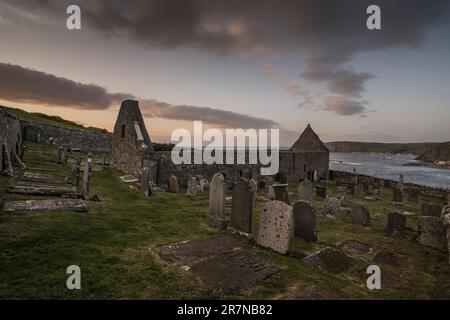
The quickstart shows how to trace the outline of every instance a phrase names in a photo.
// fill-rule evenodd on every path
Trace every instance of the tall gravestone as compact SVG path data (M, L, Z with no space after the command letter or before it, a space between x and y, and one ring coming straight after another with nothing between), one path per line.
M321 198L326 198L327 194L327 190L326 187L322 186L317 186L316 189L316 195Z
M224 177L221 173L216 173L213 177L210 184L209 206L208 213L208 222L209 226L213 227L218 228L222 230L227 228L226 207L226 185Z
M449 255L449 257L448 262L450 266L450 205L446 205L443 210L443 214L441 218L442 222L444 227L447 244L447 248Z
M237 181L234 187L232 201L232 211L231 216L230 227L238 231L248 234L252 234L252 216L253 212L252 199L252 191L251 193L249 182L245 179L241 177Z
M142 169L140 183L140 193L146 196L148 196L152 193L149 193L149 181L150 169L149 167L144 165Z
M254 209L256 206L257 187L257 184L255 180L254 179L250 179L249 181L250 189L252 193L252 205Z
M309 201L312 202L313 200L313 188L312 184L309 180L305 179L299 184L298 191L298 196L299 200Z
M81 158L76 158L75 161L74 166L74 170L75 184L78 188L80 182L81 174L80 170L81 164Z
M405 237L406 227L406 217L403 215L396 212L393 212L388 214L387 224L386 229L387 234L390 235L397 235L401 237Z
M82 193L83 197L85 197L89 194L90 188L90 181L92 170L92 156L93 155L89 154L86 160L84 168L84 172L82 186Z
M198 186L197 179L194 177L190 175L189 174L187 181L187 195L190 199L195 201L198 191Z
M275 200L266 203L261 213L260 220L259 230L257 239L257 243L262 246L269 248L284 255L288 251L293 222L292 211L292 207L283 202Z
M316 210L312 204L312 203L308 201L301 200L294 203L294 233L296 237L304 239L313 242L317 242L317 231L316 214Z
M352 209L352 214L351 212L352 220L352 224L366 227L370 227L370 215L369 211L362 205L358 205Z
M179 185L177 177L173 175L170 175L168 179L168 186L169 192L176 193L180 192L179 191Z

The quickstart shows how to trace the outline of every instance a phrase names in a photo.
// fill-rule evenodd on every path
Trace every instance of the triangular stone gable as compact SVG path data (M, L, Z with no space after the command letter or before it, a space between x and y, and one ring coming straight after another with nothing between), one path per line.
M291 146L290 151L299 152L330 152L325 145L320 139L318 135L314 132L310 125L308 125L300 136L298 140Z

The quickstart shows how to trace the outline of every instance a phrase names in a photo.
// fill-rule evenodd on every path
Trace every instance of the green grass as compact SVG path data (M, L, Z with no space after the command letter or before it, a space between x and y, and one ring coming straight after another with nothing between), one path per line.
M279 266L282 272L257 285L239 292L225 296L216 294L188 272L161 261L151 248L157 246L205 236L217 233L204 223L208 205L208 192L201 193L196 204L189 201L184 194L158 193L150 199L145 198L119 180L120 173L115 170L98 168L92 179L92 194L98 194L102 202L88 202L89 213L49 212L0 215L0 299L194 299L259 298L264 299L291 298L301 295L316 298L374 299L450 299L450 273L446 254L420 246L414 241L389 237L384 232L387 213L395 210L390 203L390 190L383 190L383 201L366 204L370 211L378 213L370 230L351 225L349 214L342 214L334 221L319 215L318 222L319 243L311 244L292 237L290 250L300 253L311 253L327 246L335 247L345 240L353 239L368 243L374 250L366 256L354 256L360 260L349 272L341 275L332 275L310 266L299 259L278 254L250 243L248 247L259 255ZM381 249L392 251L404 259L400 267L382 266L382 290L370 291L365 287L366 277L365 271L373 256ZM53 147L34 144L28 144L30 152L25 156L25 163L34 162L37 168L52 168L57 174L70 175L70 166L63 167L55 163L57 149ZM66 268L71 264L80 265L82 274L82 290L67 290L66 285ZM254 232L257 233L259 216L263 203L259 200L254 216ZM407 205L402 210L419 213L419 204ZM330 183L327 191L332 196L339 195L339 191ZM416 228L416 218L408 218L408 227ZM296 200L296 186L292 185L289 190L294 193L291 198L292 203ZM323 205L323 200L314 198L319 213ZM3 194L6 199L25 198L9 194ZM13 177L2 184L18 182ZM232 209L227 201L228 213ZM353 204L357 202L353 199L348 199Z
M102 129L94 127L86 127L75 122L68 120L62 118L58 116L53 116L45 114L40 113L28 112L22 109L0 106L0 108L14 115L22 120L31 122L39 124L48 125L66 128L72 129L92 131L94 132L107 134L109 133L106 129Z

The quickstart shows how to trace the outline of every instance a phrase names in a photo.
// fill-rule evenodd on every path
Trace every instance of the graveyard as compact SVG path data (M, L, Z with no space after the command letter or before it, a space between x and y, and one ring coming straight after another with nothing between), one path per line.
M187 194L185 184L169 182L169 190L155 189L151 196L145 195L121 172L111 166L102 152L70 152L61 164L58 147L43 143L25 142L25 151L22 159L24 167L16 167L14 175L0 177L0 199L4 206L0 218L0 269L0 298L55 299L450 299L450 274L448 252L419 244L418 224L424 210L433 210L432 204L442 206L442 200L420 195L420 202L403 196L401 205L393 201L395 190L381 186L376 197L366 196L365 190L350 190L336 185L336 181L322 180L311 183L311 190L299 192L299 183L274 184L272 196L267 187L258 185L254 195L245 197L245 179L239 178L234 187L242 191L234 193L229 186L218 187L213 181L201 191ZM82 269L82 290L66 290L66 267L77 264ZM381 266L381 290L369 290L366 286L367 266ZM233 206L242 206L251 217L237 221L231 218ZM89 190L85 194L83 173L87 165L91 170L87 181ZM226 213L221 220L211 216L210 210ZM211 209L210 192L221 199ZM78 162L79 175L77 184L74 172ZM300 196L312 201L298 201ZM86 160L89 155L92 160L88 166ZM309 216L296 213L309 211ZM431 204L422 209L424 202ZM213 178L220 185L220 178Z

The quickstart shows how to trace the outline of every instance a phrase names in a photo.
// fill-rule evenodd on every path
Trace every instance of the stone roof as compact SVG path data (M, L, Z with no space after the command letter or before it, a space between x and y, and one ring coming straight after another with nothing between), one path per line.
M290 151L303 152L330 152L325 145L320 139L318 135L314 132L310 125L308 125L295 143L291 146Z

